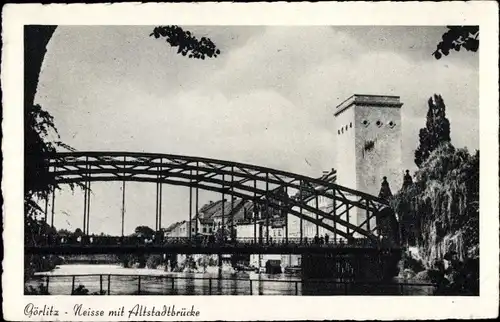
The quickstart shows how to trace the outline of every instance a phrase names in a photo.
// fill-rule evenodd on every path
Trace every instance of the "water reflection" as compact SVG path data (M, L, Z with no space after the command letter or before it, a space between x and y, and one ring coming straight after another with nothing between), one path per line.
M183 272L166 272L162 269L134 268L124 268L118 265L74 265L69 264L59 266L51 272L42 273L49 276L49 285L48 290L51 295L70 295L72 288L83 284L90 294L99 292L112 295L130 295L134 294L149 295L344 295L348 294L357 295L391 295L404 294L427 295L432 294L432 287L407 287L403 289L396 285L389 285L363 284L357 285L328 283L324 281L304 280L297 274L270 274L250 272L235 272L220 271L211 267L205 273ZM36 276L26 284L36 287L41 283L46 285L46 278L42 276ZM97 274L90 276L78 276L78 274ZM73 285L73 274L75 276ZM101 278L98 274L103 274Z

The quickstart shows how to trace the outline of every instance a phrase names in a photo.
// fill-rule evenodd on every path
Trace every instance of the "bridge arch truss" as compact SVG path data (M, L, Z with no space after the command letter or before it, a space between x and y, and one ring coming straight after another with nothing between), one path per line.
M163 184L182 186L217 192L245 200L249 200L267 209L282 211L314 224L348 240L352 240L359 236L379 242L383 233L379 216L387 210L389 204L386 200L323 180L293 173L249 164L198 157L148 153L118 152L58 152L50 157L48 162L57 184L83 183L89 188L91 182L143 182L156 183L159 190ZM350 211L355 212L362 211L367 215L362 223L353 223L348 220ZM332 207L327 210L319 208L317 199L321 197L331 201ZM90 207L90 201L85 200L85 207ZM333 224L326 224L325 219Z

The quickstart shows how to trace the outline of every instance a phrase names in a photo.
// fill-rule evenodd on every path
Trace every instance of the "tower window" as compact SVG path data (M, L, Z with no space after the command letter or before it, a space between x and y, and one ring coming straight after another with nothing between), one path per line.
M346 132L348 130L348 126L346 124L345 128Z
M352 121L350 124L350 128L352 128Z
M344 129L342 127L341 132L342 133L344 133Z
M388 125L392 128L396 125L393 121L390 121Z
M382 124L382 123L379 119L376 123L376 124L379 128Z
M340 135L340 130L338 130L338 134Z
M368 124L369 124L367 120L364 120L362 123L363 125L368 126Z

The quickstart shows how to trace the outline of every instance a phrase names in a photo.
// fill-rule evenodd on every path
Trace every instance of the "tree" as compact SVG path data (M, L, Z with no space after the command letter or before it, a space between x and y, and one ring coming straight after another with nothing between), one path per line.
M434 100L431 96L428 101L428 107L429 105L427 116L426 127L421 129L419 135L419 145L415 152L415 163L419 168L424 161L428 158L432 151L433 151L443 143L451 141L450 132L450 123L445 114L445 103L441 96L434 94Z
M467 253L471 253L479 246L479 150L472 154L465 149L456 149L449 143L444 143L434 150L421 166L415 175L415 182L401 190L391 201L393 207L399 215L401 226L408 232L413 231L417 237L416 244L420 245L428 255L440 240L446 235L451 235L457 232L463 232L463 245Z
M55 151L55 146L50 140L50 135L55 133L57 134L52 116L38 105L34 105L34 100L36 92L40 70L46 51L46 46L52 35L55 30L55 26L25 26L24 33L24 40L25 44L24 49L24 77L25 81L24 88L24 146L25 150L24 163L24 190L25 212L26 215L34 218L43 211L38 206L36 201L47 197L49 193L54 187L54 183L49 173L49 168L46 162L48 155Z
M155 231L151 228L147 226L137 226L134 231L136 235L141 236L139 237L151 238L155 233Z
M74 233L72 234L76 237L80 237L83 236L83 232L80 228L76 228Z
M453 48L457 53L462 48L468 51L477 52L479 48L479 26L446 26L449 30L442 35L442 41L438 43L436 50L433 52L433 56L437 59L440 59L443 55L447 56Z
M220 54L220 50L216 48L215 44L209 38L203 37L199 40L192 35L190 31L184 31L180 26L157 26L150 35L156 38L164 37L169 44L173 47L178 47L177 53L184 56L188 55L189 58L201 59L205 59L205 57L216 57Z
M63 236L72 236L73 234L72 232L67 229L59 229L57 232L58 235Z

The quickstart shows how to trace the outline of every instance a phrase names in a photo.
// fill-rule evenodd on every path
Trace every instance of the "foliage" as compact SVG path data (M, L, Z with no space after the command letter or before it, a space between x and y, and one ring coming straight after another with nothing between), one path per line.
M223 243L231 238L231 233L229 229L227 228L219 227L215 232L215 239L216 243Z
M436 59L440 59L443 55L447 56L453 48L457 53L462 48L468 51L477 52L479 48L479 26L447 26L448 29L449 30L442 35L442 41L438 43L436 50L433 54Z
M154 255L149 255L146 262L146 267L152 269L156 269L162 262L162 256L157 254L152 254Z
M446 118L444 101L441 96L435 94L433 98L429 98L428 103L429 109L428 107L426 126L425 128L420 129L419 138L419 145L415 152L415 163L419 168L423 163L435 149L443 143L451 141L450 134L450 121Z
M409 269L415 273L419 273L425 269L421 262L411 256L412 255L405 252L404 252L400 261L403 269Z
M148 238L152 238L153 235L155 235L155 231L151 228L147 226L137 226L134 231L137 236L142 237Z
M89 291L84 285L80 284L76 289L74 289L71 295L104 295L107 293L104 290L95 292L89 293Z
M197 265L195 260L194 259L192 255L188 255L187 254L186 259L183 264L184 268L192 269L196 270L197 269Z
M43 272L50 271L56 268L56 266L63 263L63 259L55 255L44 255L28 254L24 254L24 273L25 281L32 277L35 272Z
M479 151L471 155L466 148L456 149L449 143L444 143L434 150L416 173L414 184L403 189L391 199L391 203L398 214L403 232L415 231L416 243L425 249L429 248L431 243L439 242L445 235L449 235L459 231L463 233L463 242L466 249L470 249L477 246L479 242ZM404 235L403 240L409 241Z
M57 231L57 235L62 236L72 236L73 234L73 232L72 232L67 229L60 229L58 230Z
M130 254L122 254L119 256L119 260L123 268L131 268L136 261L136 256L134 256Z
M24 157L24 200L25 222L25 242L34 244L39 236L54 234L55 230L51 228L41 219L45 214L45 210L38 205L41 200L47 202L50 192L58 188L50 171L47 160L51 153L55 152L57 148L72 150L71 147L61 142L52 115L34 102L41 67L46 51L46 47L56 27L52 26L25 26L24 33L25 40L24 53ZM31 273L29 267L27 273Z
M42 283L40 283L36 288L30 285L24 287L24 294L27 295L50 295L49 291L48 293L48 288Z
M184 56L188 55L189 58L201 59L205 59L205 57L216 57L220 54L220 50L216 48L215 44L209 38L203 37L199 40L192 35L190 31L184 31L180 26L157 26L150 35L156 38L164 37L169 44L173 47L178 47L177 53Z
M73 236L78 237L83 236L83 232L80 228L76 228L74 234L73 232Z
M448 267L445 270L443 261L437 261L432 269L426 271L430 282L436 284L437 288L434 293L436 295L479 295L479 259L475 259L467 258L465 261L451 260Z

